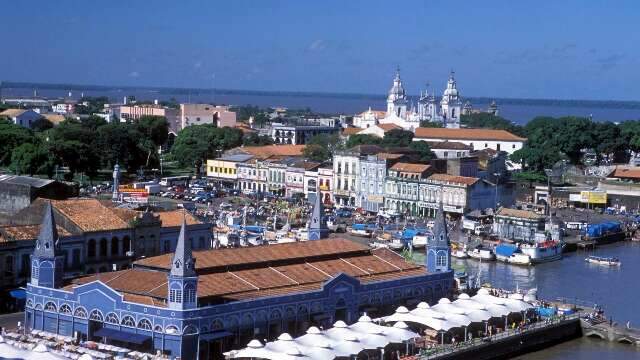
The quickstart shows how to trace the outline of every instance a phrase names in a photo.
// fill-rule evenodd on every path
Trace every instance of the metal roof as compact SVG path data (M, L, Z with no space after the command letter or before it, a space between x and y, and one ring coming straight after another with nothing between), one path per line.
M0 175L0 183L5 183L23 185L27 185L32 187L39 188L43 187L55 181L48 179L43 179L32 177L25 176L7 175Z

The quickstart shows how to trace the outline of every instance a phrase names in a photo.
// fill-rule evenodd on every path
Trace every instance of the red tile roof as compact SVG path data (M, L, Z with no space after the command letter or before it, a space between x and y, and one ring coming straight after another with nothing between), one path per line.
M431 165L424 164L420 164L408 163L400 162L395 164L389 169L392 170L403 172L420 173L421 173L429 169Z
M417 128L415 132L415 138L434 139L457 140L486 140L509 141L526 141L526 139L515 135L505 130L483 129L459 128L461 129L437 128Z
M347 136L354 135L358 133L363 130L363 129L355 127L347 127L349 128L344 128L342 131L342 135Z
M607 176L610 177L619 178L636 179L640 179L640 167L630 167L616 166L616 168Z
M458 176L446 174L432 174L428 179L433 181L440 182L459 184L466 185L472 185L479 181L479 178L471 177Z
M301 156L304 149L305 145L267 145L263 146L247 146L236 149L247 154L253 155L260 158L265 159L272 156Z
M320 289L325 282L341 273L355 277L364 283L426 274L424 267L407 262L399 255L387 249L371 250L367 247L344 239L329 239L325 240L247 248L211 250L194 253L199 272L198 296L201 301L213 303L295 293ZM164 255L137 261L135 265L157 266L159 271L137 267L132 269L109 273L98 274L76 279L65 289L69 290L76 286L98 280L124 294L126 300L150 305L165 306L167 294L167 280L168 256Z
M378 124L377 126L385 132L385 133L392 130L397 129L402 129L402 127L392 123L387 123L383 124Z

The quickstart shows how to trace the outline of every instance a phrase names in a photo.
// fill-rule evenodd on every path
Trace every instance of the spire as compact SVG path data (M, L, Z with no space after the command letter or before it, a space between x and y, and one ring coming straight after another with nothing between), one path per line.
M47 201L39 235L36 241L36 248L33 254L38 257L51 258L55 258L56 254L55 249L58 245L58 241L59 239L52 206L50 201Z
M443 200L441 195L441 197L434 224L433 232L437 242L441 244L440 242L448 243L448 237L446 220L444 215L443 206Z
M316 195L308 225L308 234L309 240L317 240L327 237L328 230L326 226L326 222L324 218L324 210L322 202L322 194L319 188L317 186L316 191Z
M174 255L172 261L170 274L173 276L188 277L196 276L195 267L195 260L192 255L191 242L187 235L186 216L183 211L183 216L182 223Z

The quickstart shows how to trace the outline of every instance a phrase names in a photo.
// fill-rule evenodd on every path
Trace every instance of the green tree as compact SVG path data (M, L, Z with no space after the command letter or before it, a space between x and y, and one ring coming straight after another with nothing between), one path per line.
M259 135L256 133L250 133L243 136L243 145L246 146L257 146L272 145L274 142L272 138L270 136L266 135Z
M0 120L0 165L10 165L13 150L19 146L28 143L33 144L36 140L32 130L16 125L9 121Z
M139 148L147 153L145 164L148 167L151 161L157 162L158 153L157 149L167 141L169 132L169 125L167 119L161 116L142 116L137 121L132 124L134 129L141 134L138 142Z
M319 162L323 162L331 159L332 154L328 149L320 145L316 144L307 144L303 150L303 156L308 159Z
M351 148L358 145L379 145L382 141L382 139L374 135L366 134L357 134L349 136L349 137L345 145L346 148Z
M222 151L242 145L242 133L239 129L226 127L224 128L217 128L213 125L207 124L201 125L190 126L180 131L171 150L173 157L183 166L193 166L198 174L202 165L206 159L218 157Z
M36 132L43 132L50 129L54 127L53 123L46 119L46 118L42 117L31 124L31 129L35 131Z
M474 113L466 115L462 115L460 119L463 126L470 128L483 128L505 130L517 135L522 136L525 134L525 130L521 125L517 125L506 119L489 113L482 112L480 113Z
M128 172L133 172L145 165L147 157L145 154L145 149L140 148L139 141L141 134L129 125L121 123L113 123L100 127L97 131L97 140L96 145L100 150L101 163L108 168L112 168L116 163L126 168Z
M417 151L419 155L419 161L421 161L425 162L435 158L436 156L431 150L427 142L423 141L413 141L409 146L411 149Z
M55 162L50 153L44 146L37 144L26 143L15 148L12 154L10 169L19 175L24 174L32 176L36 174L46 174L50 179L53 175Z
M72 174L83 173L87 175L91 179L96 175L100 165L99 149L96 145L96 133L89 128L83 125L80 121L73 119L67 119L49 131L49 136L48 147L56 157L59 164L68 166Z
M410 131L399 129L394 129L385 133L385 135L380 144L384 147L408 147L411 143L414 136L414 133Z

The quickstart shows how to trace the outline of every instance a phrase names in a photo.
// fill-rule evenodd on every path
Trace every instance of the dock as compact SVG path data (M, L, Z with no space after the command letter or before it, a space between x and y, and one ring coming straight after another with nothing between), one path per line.
M628 328L625 326L621 326L615 323L610 323L605 320L603 321L591 321L587 319L581 319L581 324L584 337L585 336L599 338L607 341L625 344L631 344L640 347L640 329L634 328Z

